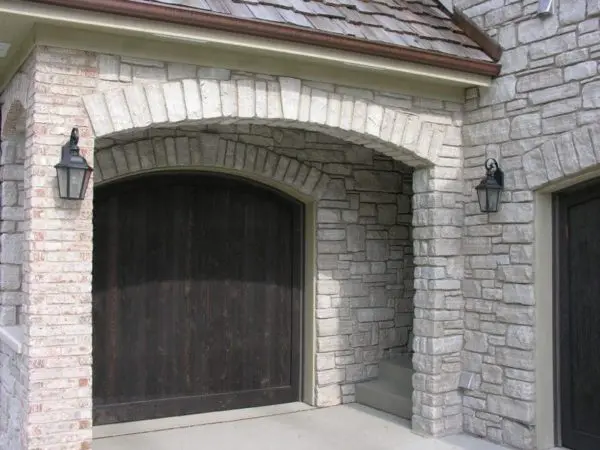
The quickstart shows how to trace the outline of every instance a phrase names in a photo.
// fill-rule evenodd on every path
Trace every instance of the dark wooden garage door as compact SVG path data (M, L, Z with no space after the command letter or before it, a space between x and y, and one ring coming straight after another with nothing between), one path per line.
M559 324L560 360L559 385L561 396L562 446L575 450L600 450L600 185L589 187L559 196L559 226L560 238L558 274L560 282L558 318Z
M95 425L296 401L299 397L300 345L302 208L300 204L271 190L235 179L206 175L179 175L146 177L97 189L94 206L93 313L93 388Z

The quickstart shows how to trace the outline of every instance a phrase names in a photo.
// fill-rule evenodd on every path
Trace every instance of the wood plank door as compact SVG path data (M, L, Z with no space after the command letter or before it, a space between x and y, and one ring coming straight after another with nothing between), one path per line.
M302 207L300 203L264 187L235 179L212 175L178 175L149 176L97 189L94 203L93 314L93 387L95 424L104 424L295 401L299 400L301 302L301 281Z
M559 212L559 262L557 266L559 281L558 313L559 333L559 371L560 411L562 446L574 450L600 450L600 245L600 183L589 187L558 196Z

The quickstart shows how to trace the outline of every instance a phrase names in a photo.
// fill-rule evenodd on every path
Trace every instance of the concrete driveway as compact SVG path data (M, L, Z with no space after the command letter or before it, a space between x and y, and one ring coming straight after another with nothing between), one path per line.
M208 449L231 450L404 450L507 450L502 447L471 437L463 435L440 439L424 438L412 433L408 422L366 407L355 404L319 409L314 409L302 404L292 404L273 407L251 409L135 423L94 428L93 450L193 450Z

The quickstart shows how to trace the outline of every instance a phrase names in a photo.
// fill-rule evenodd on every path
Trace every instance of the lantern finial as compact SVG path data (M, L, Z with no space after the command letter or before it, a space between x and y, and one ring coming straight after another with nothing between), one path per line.
M79 138L79 132L78 128L73 128L71 132L70 140L69 142L71 149L78 146Z
M493 158L488 158L484 165L486 169L486 175L489 177L493 177L500 186L503 186L503 171L499 167L497 160Z

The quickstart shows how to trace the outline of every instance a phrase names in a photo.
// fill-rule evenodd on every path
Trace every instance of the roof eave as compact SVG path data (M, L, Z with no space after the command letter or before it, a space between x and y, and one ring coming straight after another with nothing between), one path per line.
M499 75L501 67L498 63L468 59L442 53L368 41L361 39L332 34L262 21L243 19L201 11L195 9L119 0L79 0L75 9L128 16L134 18L153 20L175 24L199 27L297 43L310 44L328 48L416 63L481 75L494 77ZM70 8L74 8L73 0L27 0L32 2Z
M472 20L461 11L455 8L452 14L452 19L454 23L462 29L465 34L481 47L482 50L495 62L500 61L503 51L501 46L482 29Z

